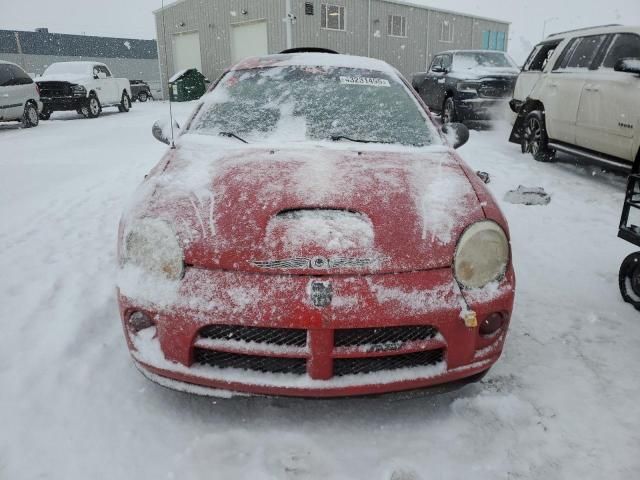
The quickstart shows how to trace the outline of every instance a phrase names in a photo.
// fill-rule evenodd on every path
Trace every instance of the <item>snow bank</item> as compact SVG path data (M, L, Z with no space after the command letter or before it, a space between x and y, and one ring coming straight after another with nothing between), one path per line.
M368 478L387 480L404 473L418 479L574 479L589 480L634 478L640 469L640 417L637 406L640 390L639 313L619 299L616 273L623 258L637 248L615 237L627 179L578 165L567 157L554 164L538 164L507 141L510 127L498 125L495 130L472 132L470 142L459 151L474 169L492 172L491 189L498 200L516 185L542 185L554 194L553 202L540 210L500 202L510 223L515 267L518 274L518 295L503 357L481 383L448 395L318 401L235 397L229 400L194 397L155 386L136 372L125 345L114 292L117 275L115 240L120 215L133 191L167 149L148 133L154 120L167 114L167 103L137 104L127 115L115 113L88 122L71 113L56 113L34 130L0 124L0 269L3 273L0 294L0 425L0 477L10 479L59 478L69 479L290 478L333 480ZM181 125L195 104L176 104L174 110Z

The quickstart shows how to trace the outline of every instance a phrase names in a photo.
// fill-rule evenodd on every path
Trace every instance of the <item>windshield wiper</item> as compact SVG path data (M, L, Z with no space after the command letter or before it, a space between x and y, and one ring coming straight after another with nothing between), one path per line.
M234 138L246 144L250 143L248 142L239 136L234 133L230 132L219 132L219 135L222 136L230 138Z
M388 141L372 140L360 139L356 139L343 135L333 135L330 137L332 141L346 140L359 143L371 143L386 144L390 144L393 142Z

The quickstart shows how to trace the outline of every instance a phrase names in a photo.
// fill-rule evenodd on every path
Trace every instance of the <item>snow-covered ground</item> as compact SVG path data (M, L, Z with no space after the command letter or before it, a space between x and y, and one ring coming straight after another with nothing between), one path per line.
M131 363L121 330L114 293L116 232L120 214L135 188L166 148L149 133L153 120L167 115L166 103L135 104L130 114L108 112L93 121L71 114L57 114L36 129L24 130L0 124L0 479L18 479L310 479L633 479L640 475L640 314L621 301L617 286L618 264L634 248L615 237L625 188L623 177L565 163L541 164L519 153L519 147L506 142L507 127L472 133L470 142L460 152L475 169L491 172L491 187L510 222L518 284L515 312L504 355L483 382L446 395L398 399L383 398L316 401L239 397L223 401L168 391L144 379ZM553 195L548 206L522 206L502 202L505 192L520 186L542 186ZM181 124L193 106L184 104L175 106Z

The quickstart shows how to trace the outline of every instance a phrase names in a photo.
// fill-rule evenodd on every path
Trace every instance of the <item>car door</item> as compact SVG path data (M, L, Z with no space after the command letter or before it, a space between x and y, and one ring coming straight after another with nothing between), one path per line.
M13 64L8 63L6 64L0 64L0 117L6 120L13 120L21 118L23 114L25 101L29 98L29 94L32 87L33 81L21 68Z
M608 35L592 35L571 39L554 65L551 73L543 77L539 84L540 100L544 103L546 126L549 138L571 144L576 144L576 122L580 100L583 88L591 73L590 69L607 36Z
M119 91L118 82L113 76L111 72L105 65L101 66L102 70L106 75L106 79L105 80L109 93L110 102L115 104L116 103L120 103L121 97L121 92Z
M433 108L439 111L442 109L446 95L447 87L447 76L451 69L452 59L452 55L448 54L442 55L441 66L442 71L438 72L435 72L434 78L433 97Z
M10 104L10 97L9 86L11 77L10 75L9 64L0 63L0 120L8 118L8 108Z
M592 71L583 88L577 119L576 142L579 146L627 160L633 160L633 150L634 131L640 127L640 77L635 74L615 71L614 66L621 58L640 58L640 35L632 33L619 33L614 35L596 70Z
M525 62L520 74L519 74L513 94L513 98L522 102L526 100L543 74L550 62L552 62L562 39L556 39L548 41L542 42L535 47Z
M442 76L442 67L443 55L437 55L433 60L425 77L420 87L420 91L423 99L429 108L439 110L441 106L435 103L436 94L435 90L437 85L437 80Z
M109 105L114 103L114 93L112 83L109 78L108 70L102 65L94 65L94 81L96 86L95 88L98 94L99 99L102 105Z

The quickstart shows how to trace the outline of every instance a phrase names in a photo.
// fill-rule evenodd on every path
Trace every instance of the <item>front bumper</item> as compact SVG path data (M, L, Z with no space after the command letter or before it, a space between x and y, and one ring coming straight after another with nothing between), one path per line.
M460 121L484 121L502 118L508 109L509 98L493 98L469 97L458 99L456 103L456 113Z
M460 292L449 269L362 277L329 276L317 277L237 273L189 268L172 301L163 305L156 301L143 300L145 288L141 282L129 282L119 290L120 312L128 344L137 366L151 379L175 389L215 395L229 391L253 394L316 397L332 397L388 393L435 386L474 377L488 370L501 354L514 300L514 277L512 269L501 282L473 292ZM503 328L488 338L480 336L476 327L467 327L460 313L468 309L474 311L480 323L492 313L501 312L506 317ZM310 282L331 282L333 293L332 304L323 308L314 307L309 300ZM154 318L156 326L134 334L128 326L128 318L135 311L142 311ZM238 332L238 341L233 335L212 339L203 334L212 325L215 331L222 326ZM301 344L277 343L291 331L305 333ZM359 338L362 342L344 345L344 337ZM246 332L265 332L247 342ZM408 332L424 332L431 329L433 334L423 336Z
M60 111L77 110L81 108L86 101L86 97L66 96L61 96L59 97L41 97L42 104L44 110L53 111Z

